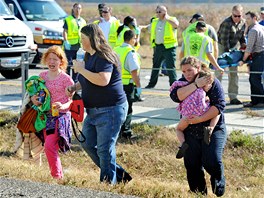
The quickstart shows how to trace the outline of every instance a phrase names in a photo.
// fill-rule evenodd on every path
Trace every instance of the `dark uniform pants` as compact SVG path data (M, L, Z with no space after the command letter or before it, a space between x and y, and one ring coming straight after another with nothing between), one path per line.
M177 78L176 73L176 69L175 65L176 61L176 47L171 47L173 48L166 49L163 44L159 44L161 45L156 45L154 49L153 62L153 67L150 80L148 85L154 88L158 80L159 72L162 61L165 60L165 64L166 63L169 80L169 84L172 85L174 81L176 81Z
M260 95L258 96L251 96L251 102L254 106L255 105L259 103L264 103L264 82L262 82L264 77L264 51L261 52L256 54L253 54L252 58L252 62L250 65L250 72L259 72L255 74L254 73L250 73L249 79L251 92L251 95Z

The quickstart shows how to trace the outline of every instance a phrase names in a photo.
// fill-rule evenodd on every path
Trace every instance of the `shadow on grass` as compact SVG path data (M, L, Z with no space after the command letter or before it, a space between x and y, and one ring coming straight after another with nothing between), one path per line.
M0 152L0 156L2 156L9 157L14 155L15 153L14 152L6 151L2 151Z

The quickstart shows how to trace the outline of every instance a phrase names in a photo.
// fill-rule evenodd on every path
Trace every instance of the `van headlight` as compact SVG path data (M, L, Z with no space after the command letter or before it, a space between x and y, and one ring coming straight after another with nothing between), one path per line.
M46 29L43 33L43 44L47 44L52 45L56 44L57 45L62 45L63 41L62 33L60 32L53 31L47 30Z
M57 36L61 37L62 36L62 32L50 31L51 30L46 30L43 32L44 36L59 37Z

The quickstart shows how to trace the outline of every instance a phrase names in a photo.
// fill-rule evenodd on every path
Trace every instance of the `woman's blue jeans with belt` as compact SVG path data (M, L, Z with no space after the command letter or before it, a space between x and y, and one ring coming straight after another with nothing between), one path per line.
M191 191L195 192L199 192L203 194L207 194L207 190L204 172L204 168L209 174L212 188L214 194L218 196L222 196L225 191L225 185L224 166L222 161L222 157L223 151L226 141L227 136L226 132L226 128L224 124L220 126L216 126L211 136L211 140L209 145L206 144L203 139L203 135L199 136L199 135L195 136L195 131L186 130L189 128L184 131L185 136L185 140L189 147L186 152L184 158L184 162L187 172L187 177L189 185Z
M128 106L127 102L123 103L124 104L114 106L98 108L91 108L87 109L87 115L85 119L83 125L83 129L82 131L87 140L81 145L94 162L100 169L100 181L105 181L114 184L121 181L125 171L121 166L116 163L116 148L115 148L121 126L124 121L127 114Z

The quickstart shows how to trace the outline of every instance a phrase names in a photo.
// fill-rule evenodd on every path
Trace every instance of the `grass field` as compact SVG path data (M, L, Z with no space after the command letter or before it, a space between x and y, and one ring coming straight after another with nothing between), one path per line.
M61 154L61 158L64 170L64 178L63 185L72 186L91 189L150 198L163 197L201 197L201 196L188 193L188 187L183 160L177 160L175 157L178 143L176 139L175 130L162 127L157 127L139 124L133 126L133 131L141 137L135 142L119 141L117 148L117 162L121 164L132 176L133 180L126 185L120 184L115 186L111 186L103 183L99 184L99 170L81 148L77 142L73 139L72 151L65 155ZM264 192L263 186L264 182L264 145L263 140L244 135L239 130L231 133L228 139L224 154L225 173L227 183L225 197L236 198L244 197L255 198L263 197ZM17 115L4 111L0 111L0 176L49 183L55 183L49 173L48 165L45 156L42 157L42 167L36 162L23 160L12 153L13 145L14 147ZM208 197L215 197L211 190L209 176L206 174L207 185L209 190Z

